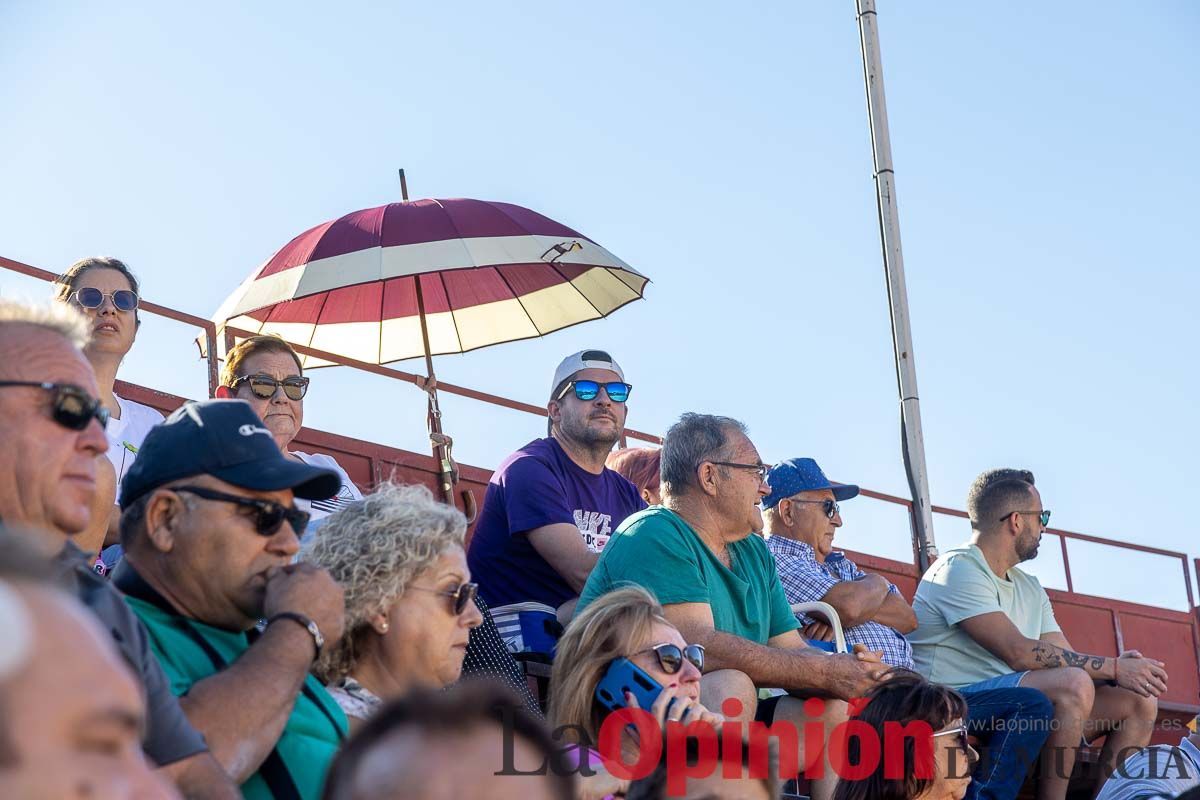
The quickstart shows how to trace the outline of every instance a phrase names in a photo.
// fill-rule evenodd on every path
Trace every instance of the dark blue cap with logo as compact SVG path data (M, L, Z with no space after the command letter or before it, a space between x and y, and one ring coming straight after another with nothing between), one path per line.
M777 464L767 473L766 480L772 492L762 500L763 508L772 508L782 500L793 496L801 492L830 489L833 493L834 499L840 502L857 496L860 490L857 485L841 484L830 482L815 460L810 458L793 458Z
M327 499L338 493L341 483L338 472L287 459L280 451L271 434L245 400L208 400L187 403L149 431L121 485L120 508L125 509L140 497L172 481L199 475L210 475L241 488L257 491L293 490L296 497L307 499Z

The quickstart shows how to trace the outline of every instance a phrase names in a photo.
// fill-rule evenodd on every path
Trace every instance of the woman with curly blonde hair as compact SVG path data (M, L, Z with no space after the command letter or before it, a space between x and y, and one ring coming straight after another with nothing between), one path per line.
M345 591L345 627L341 639L325 649L314 670L351 720L352 729L385 701L418 687L444 687L458 680L471 629L483 620L475 604L476 584L471 583L463 545L467 521L460 511L435 500L426 487L384 484L373 493L329 516L302 558L327 569Z

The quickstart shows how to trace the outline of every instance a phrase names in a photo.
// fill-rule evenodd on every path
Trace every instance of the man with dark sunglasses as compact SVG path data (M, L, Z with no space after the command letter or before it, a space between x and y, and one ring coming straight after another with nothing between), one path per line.
M468 553L468 562L502 635L512 651L552 652L559 618L568 619L577 597L612 532L626 517L646 506L633 484L604 464L607 457L624 432L630 388L618 363L605 351L585 350L565 358L555 371L547 408L549 437L532 441L507 458L492 475Z
M0 520L36 534L34 543L61 574L62 582L101 622L140 681L147 698L147 725L141 742L146 755L189 798L234 798L238 792L208 751L203 739L185 716L150 648L144 627L106 580L91 571L85 556L71 539L87 529L94 513L98 463L109 445L103 428L108 416L99 401L96 377L83 352L89 336L87 323L78 312L59 304L38 308L0 299L0 465Z
M760 535L764 524L758 503L769 491L764 479L769 470L741 422L725 417L688 412L666 434L661 459L663 503L631 516L620 526L604 550L579 599L580 610L609 591L631 583L647 587L661 603L668 620L677 627L686 641L704 645L707 670L701 681L701 704L740 721L784 722L803 732L809 723L823 727L826 737L847 718L847 700L861 696L882 679L887 670L878 653L858 644L852 654L830 654L810 646L799 633L769 551ZM829 767L822 777L814 779L812 795L816 800L828 800L838 777ZM758 702L758 688L786 689L789 694ZM800 698L816 694L825 699L810 705ZM803 749L796 756L804 764Z
M866 574L842 552L832 548L835 531L843 525L839 503L859 496L859 486L831 482L812 458L794 458L775 466L766 478L772 492L763 499L767 546L775 556L777 568L790 603L822 601L830 604L838 613L846 641L880 651L884 662L896 667L913 669L912 650L905 636L917 627L916 615L897 587L878 574ZM1045 695L1032 688L1013 687L961 692L969 704L971 732L987 745L987 758L976 763L966 799L1013 800L1048 733L1054 709ZM806 637L832 641L827 623L804 618Z
M916 668L932 681L948 684L967 696L985 690L1019 687L1042 691L1054 705L1054 714L1042 761L1054 767L1041 770L1039 798L1065 798L1079 743L1105 737L1097 780L1104 781L1114 769L1116 757L1148 744L1157 718L1157 698L1168 688L1164 664L1130 649L1113 658L1076 652L1061 631L1047 594L1035 577L1016 566L1035 557L1050 517L1029 470L991 469L975 479L966 499L973 535L969 542L944 552L922 577L913 602L919 625L908 637L913 647Z
M882 651L885 664L912 669L911 649L903 635L916 628L916 616L895 585L878 574L866 574L842 552L833 549L834 532L842 525L839 503L858 496L859 486L831 483L813 458L794 458L773 466L766 479L771 491L762 501L766 544L775 557L776 567L790 604L825 601L837 610L847 643L861 643L873 651ZM805 637L830 643L834 639L828 622L806 617L801 620Z
M241 400L214 400L184 405L149 433L121 487L121 538L126 554L113 579L149 631L151 643L189 720L203 733L213 754L248 798L317 797L328 765L347 730L343 712L308 670L326 642L340 638L344 611L342 590L325 570L308 563L292 563L309 514L294 507L294 498L328 498L341 483L337 472L286 459L249 404ZM261 635L255 627L264 619Z

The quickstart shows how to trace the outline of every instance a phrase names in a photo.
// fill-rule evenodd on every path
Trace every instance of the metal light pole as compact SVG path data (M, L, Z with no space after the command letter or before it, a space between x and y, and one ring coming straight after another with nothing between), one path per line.
M871 134L881 240L888 290L901 412L902 451L913 504L912 515L914 549L922 572L937 558L927 473L901 245L895 183L887 118L875 4L874 0L856 0Z

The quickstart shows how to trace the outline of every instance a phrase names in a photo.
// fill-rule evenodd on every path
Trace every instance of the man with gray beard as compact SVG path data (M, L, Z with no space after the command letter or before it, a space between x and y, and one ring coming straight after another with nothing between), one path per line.
M637 490L628 480L605 466L605 459L623 434L630 388L618 363L603 350L585 350L565 358L556 369L547 406L549 436L526 444L502 463L491 479L468 554L468 563L508 648L513 651L552 652L559 610L566 619L612 531L629 515L646 507Z

